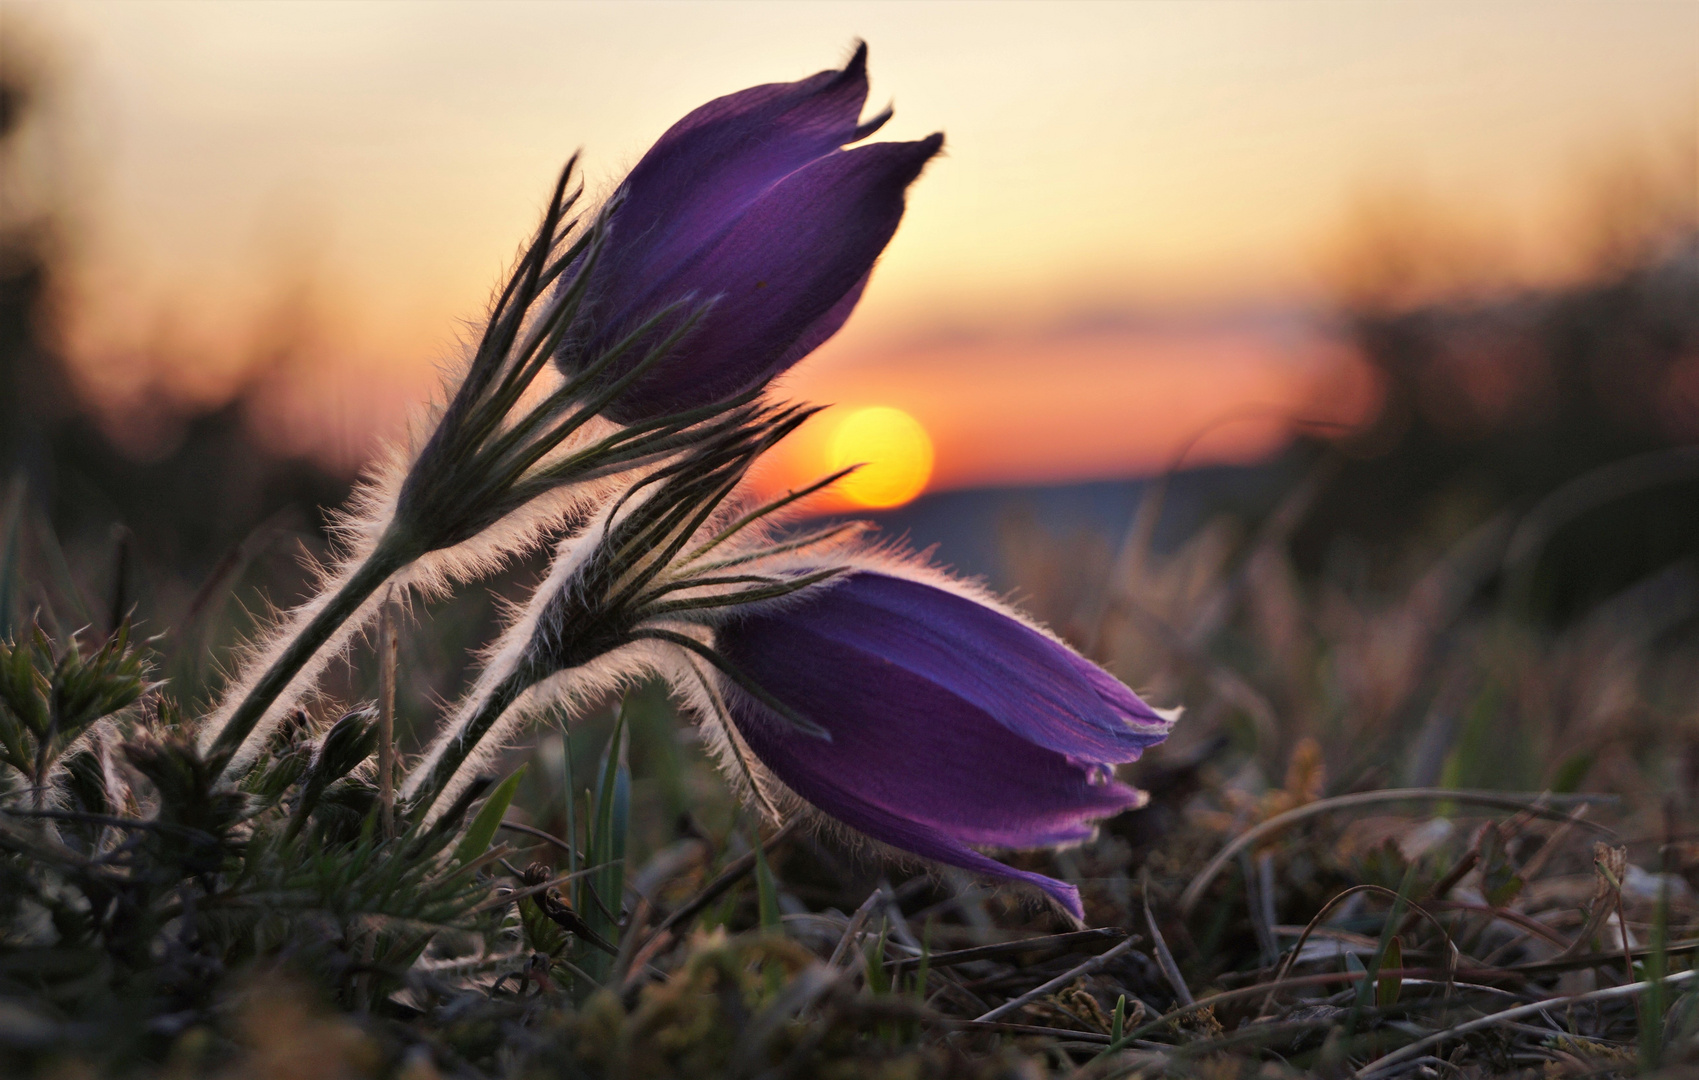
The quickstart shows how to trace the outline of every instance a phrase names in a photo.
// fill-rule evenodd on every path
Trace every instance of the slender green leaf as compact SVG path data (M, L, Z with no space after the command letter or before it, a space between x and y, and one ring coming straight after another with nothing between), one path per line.
M35 518L37 550L43 555L47 567L55 581L55 592L69 604L77 626L93 626L95 621L92 613L71 569L63 548L51 523L43 518Z
M1651 954L1646 958L1639 976L1650 983L1647 992L1637 1003L1639 1014L1638 1062L1640 1072L1648 1075L1660 1069L1667 1040L1666 1025L1669 1019L1666 1007L1668 991L1662 982L1669 972L1668 941L1670 894L1668 877L1660 873L1660 887L1651 930Z
M620 936L619 918L624 884L624 867L629 815L630 781L628 758L629 731L623 706L604 750L587 827L590 839L585 852L586 865L601 868L586 878L592 893L582 912L591 928L605 939L617 943Z
M766 858L763 845L757 835L755 845L759 919L761 927L765 930L778 931L783 928L778 907L776 884Z
M1417 878L1419 863L1413 861L1408 865L1385 923L1373 957L1364 969L1367 977L1359 982L1355 1001L1347 1027L1348 1033L1355 1033L1360 1011L1374 1003L1380 986L1379 973L1384 966L1397 935L1397 930L1403 919ZM1348 959L1355 960L1355 955L1348 955Z
M1401 977L1381 975L1378 979L1376 990L1376 1004L1383 1009L1396 1003L1400 994L1402 983ZM1381 969L1398 969L1403 967L1402 942L1398 935L1394 935L1389 942Z
M20 565L21 529L25 503L25 482L21 475L13 478L8 484L5 502L0 508L0 641L14 638L18 628L17 610L22 584Z
M562 727L562 746L565 812L567 828L566 839L569 845L567 869L569 873L576 873L579 868L578 854L580 845L575 809L573 757L570 731L563 720Z
M467 863L487 851L507 810L515 797L526 767L522 766L503 781L488 797L461 840L454 853L454 861L459 864Z
M1583 782L1595 763L1595 754L1583 751L1570 756L1561 763L1549 786L1553 793L1566 794L1580 791Z
M869 945L865 958L866 981L869 989L876 997L888 995L891 989L889 977L884 965L888 933L888 924L883 924L877 941Z
M917 966L915 988L916 994L923 1005L927 995L930 968L931 954L931 941L933 926L933 921L929 917L924 927L921 943L921 955Z

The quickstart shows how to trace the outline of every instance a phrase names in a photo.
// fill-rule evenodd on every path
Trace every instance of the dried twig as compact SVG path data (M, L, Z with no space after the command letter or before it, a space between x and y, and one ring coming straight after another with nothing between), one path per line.
M1472 1032L1553 1009L1565 1008L1576 1004L1637 995L1652 988L1673 986L1699 977L1699 969L1672 974L1660 980L1650 980L1592 991L1566 997L1550 998L1494 1013L1441 1031L1400 1048L1361 1068L1354 1075L1355 1080L1361 1080L1422 1054L1435 1047Z
M1149 900L1148 871L1144 881L1143 912L1147 927L1152 935L1154 952L1162 972L1182 1005L1192 1005L1194 1000L1157 924Z
M1014 1012L1033 1001L1070 984L1076 979L1093 973L1132 948L1134 943L1132 939L1128 939L1104 953L1087 961L1016 998L976 1018L975 1023L987 1023Z
M930 967L937 968L961 965L978 961L998 959L1038 951L1067 950L1079 945L1120 941L1129 936L1126 930L1118 927L1107 927L1025 939L930 954L928 961ZM887 962L887 966L900 967L917 965L920 957L902 957Z
M875 888L854 913L847 924L844 931L827 964L831 968L836 968L854 945L856 939L874 908L879 906L885 898L883 890Z
M536 885L501 894L481 904L472 910L477 911L493 909L533 896L572 881L600 871L613 863L612 862L586 868L554 878Z
M498 827L524 833L545 841L570 854L573 850L572 846L566 841L547 832L525 824L503 820Z
M673 930L681 923L693 917L716 900L746 875L753 870L756 864L756 857L753 850L730 863L720 875L693 898L674 911L657 926L655 933ZM800 825L800 819L793 819L778 830L762 844L763 851L769 853L791 835Z

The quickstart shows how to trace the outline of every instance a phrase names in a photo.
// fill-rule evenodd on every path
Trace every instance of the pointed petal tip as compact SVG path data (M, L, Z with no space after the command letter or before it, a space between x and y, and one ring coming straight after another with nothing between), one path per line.
M858 38L855 42L855 50L840 70L827 69L803 82L813 82L817 88L816 92L829 95L834 91L847 85L860 84L864 96L868 79L867 72L867 61L868 49L865 41Z
M908 178L907 183L913 183L925 169L944 149L946 140L943 132L935 132L921 139L898 144L871 144L875 145L898 145L908 148L914 171L913 175Z
M894 108L888 104L881 112L856 127L847 143L863 140L884 126L894 115Z
M1077 921L1083 923L1084 913L1078 888L1069 883L1035 874L1036 879L1034 883L1055 902Z
M944 144L944 136L940 131L919 140L874 142L842 152L848 154L880 155L877 159L889 163L885 176L888 182L893 182L905 189L914 183L940 152Z

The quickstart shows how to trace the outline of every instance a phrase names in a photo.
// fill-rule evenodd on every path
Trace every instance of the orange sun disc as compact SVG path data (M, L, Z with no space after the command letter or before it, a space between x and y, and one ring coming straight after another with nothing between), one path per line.
M838 484L835 490L859 505L872 508L894 507L908 502L923 491L931 475L934 458L933 444L924 427L910 414L894 407L876 406L859 409L846 415L833 432L830 445L830 468L834 470L862 462L862 467Z

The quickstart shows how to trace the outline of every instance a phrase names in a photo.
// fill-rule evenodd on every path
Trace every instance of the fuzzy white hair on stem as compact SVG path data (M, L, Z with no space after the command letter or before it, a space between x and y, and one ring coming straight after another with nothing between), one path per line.
M654 675L676 688L702 683L696 655L679 645L649 638L628 641L580 665L550 675L525 688L495 717L486 714L502 707L496 699L520 669L540 639L569 641L574 628L563 624L561 597L583 586L580 577L621 523L661 496L660 488L634 488L628 498L606 501L583 528L558 543L550 569L524 605L507 609L506 628L482 654L479 676L402 784L402 799L430 798L427 822L460 791L528 721L558 708L571 718L587 707ZM712 549L720 562L756 559L771 541L772 525L750 516L743 504L729 503L716 509L690 536L690 552L662 571L658 581L665 583L669 571ZM710 649L712 631L699 620L669 617L652 624ZM678 591L680 598L711 596L735 589L733 585L709 585ZM446 779L437 775L450 752L463 754ZM644 551L633 564L643 568L654 555ZM759 798L760 785L751 779L749 790Z
M572 378L561 376L552 392L528 397L577 315L601 244L602 232L566 216L580 193L567 191L576 165L570 161L558 180L540 228L494 302L478 343L469 350L460 378L430 419L428 436L390 451L368 476L333 531L333 556L319 572L319 591L257 638L237 667L239 674L201 732L201 748L227 777L249 768L282 715L312 689L325 664L342 653L383 604L385 590L429 596L490 569L535 542L579 502L594 500L612 474L676 450L693 426L730 406L714 406L624 428L598 418L601 411L694 325L704 309L683 313L677 328L612 384L596 388L594 381L660 323L681 314L670 304ZM562 279L582 259L580 272Z
M311 597L278 616L240 651L235 677L226 685L218 705L199 728L197 743L204 753L216 742L235 710L302 628L321 612L370 557L395 516L398 497L423 440L414 437L408 446L389 444L356 488L346 509L336 512L329 526L333 551L326 562L308 567L316 578ZM605 479L558 487L528 502L461 544L418 557L389 578L396 600L408 606L416 599L428 602L446 596L455 585L496 573L534 547L552 530L608 495L614 481ZM229 768L237 774L257 758L276 727L291 710L312 699L324 668L347 652L378 616L389 590L375 588L292 678L272 702L232 758ZM596 418L554 453L563 457L617 430L613 423Z
M644 499L631 500L621 509L611 498L606 500L583 528L558 542L548 573L523 605L506 605L506 627L493 643L481 651L479 678L454 708L449 719L404 780L399 793L404 800L417 798L438 762L488 702L499 686L517 670L559 593L572 587L577 576L593 557L617 510L624 516L636 511ZM533 718L560 707L570 715L594 701L639 682L652 670L663 668L667 659L653 643L638 642L613 651L582 667L559 673L527 689L481 739L456 769L445 789L438 793L425 822L429 823L501 749L506 739Z

